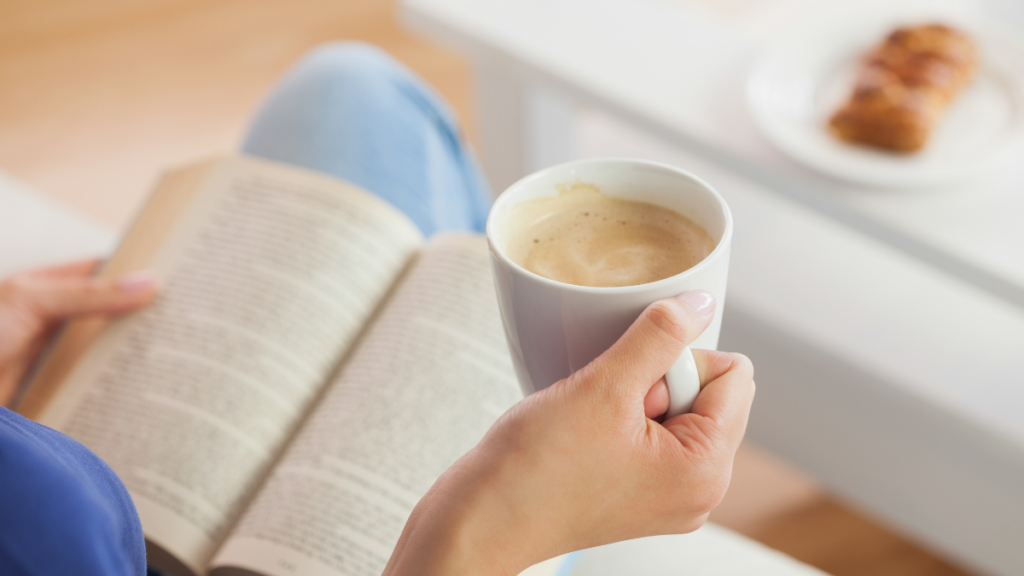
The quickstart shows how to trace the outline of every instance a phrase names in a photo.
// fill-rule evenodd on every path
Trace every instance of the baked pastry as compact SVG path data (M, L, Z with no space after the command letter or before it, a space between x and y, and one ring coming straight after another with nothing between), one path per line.
M840 139L899 152L913 152L921 149L945 108L972 77L977 62L976 48L968 36L952 28L938 23L920 26L900 28L892 32L883 42L866 56L860 69L850 98L830 119L830 128Z

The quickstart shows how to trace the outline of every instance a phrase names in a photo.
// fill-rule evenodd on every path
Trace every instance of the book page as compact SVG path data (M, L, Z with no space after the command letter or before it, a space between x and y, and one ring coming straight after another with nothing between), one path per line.
M253 159L235 158L216 163L151 264L162 280L162 293L150 307L110 326L89 349L40 420L88 446L116 471L134 499L148 541L174 557L193 573L203 573L212 554L349 346L417 249L421 237L415 226L396 210L367 192L315 173Z
M111 258L102 265L97 276L103 278L114 278L151 266L160 249L182 221L182 217L194 201L218 160L208 160L164 175ZM28 418L38 421L43 410L47 408L68 382L68 376L105 327L110 323L106 318L85 317L70 322L64 327L40 369L31 375L31 384L16 406L19 413Z
M285 452L213 561L215 576L245 574L323 576L380 576L413 508L441 473L478 442L496 419L523 396L513 370L497 307L486 243L482 237L442 235L428 245Z

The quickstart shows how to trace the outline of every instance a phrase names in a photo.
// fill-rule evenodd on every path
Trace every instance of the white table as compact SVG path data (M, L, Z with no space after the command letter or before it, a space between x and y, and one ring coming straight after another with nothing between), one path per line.
M116 235L113 231L85 217L54 200L41 195L4 173L0 171L0 280L20 270L109 254L114 246Z
M806 470L831 489L935 549L984 573L1024 574L1024 163L1003 165L990 179L928 194L883 194L820 176L785 157L764 140L750 120L744 100L744 82L761 46L785 24L796 26L829 4L804 0L749 0L716 4L706 0L404 0L403 17L412 27L465 52L476 64L481 154L496 189L541 166L577 157L601 155L643 156L671 162L700 174L722 191L734 211L737 228L721 347L746 352L754 361L759 389L748 437ZM1014 3L981 6L1001 16L1018 17Z

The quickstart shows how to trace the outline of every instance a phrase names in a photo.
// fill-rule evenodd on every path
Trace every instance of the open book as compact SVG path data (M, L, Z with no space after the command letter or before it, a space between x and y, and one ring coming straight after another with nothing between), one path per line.
M174 574L379 576L413 507L441 473L480 439L497 417L521 398L501 328L484 238L472 235L441 235L426 243L413 223L386 202L347 183L317 173L253 158L231 157L186 168L165 176L102 274L109 277L148 267L158 272L163 292L149 308L114 322L78 321L68 326L37 373L19 411L82 442L112 466L130 491L143 525L150 563Z

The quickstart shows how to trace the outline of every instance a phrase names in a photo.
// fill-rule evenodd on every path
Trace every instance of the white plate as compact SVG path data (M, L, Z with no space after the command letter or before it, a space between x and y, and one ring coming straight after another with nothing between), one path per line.
M769 139L786 153L813 168L836 177L877 186L900 187L943 184L968 178L1009 154L1019 153L1024 115L1024 45L997 25L964 15L901 14L858 19L840 18L830 22L816 21L770 48L755 68L748 85L748 98L755 120ZM980 50L980 66L971 84L951 103L922 151L909 155L900 155L844 143L828 132L828 119L849 95L860 58L896 26L934 22L950 24L970 34Z

